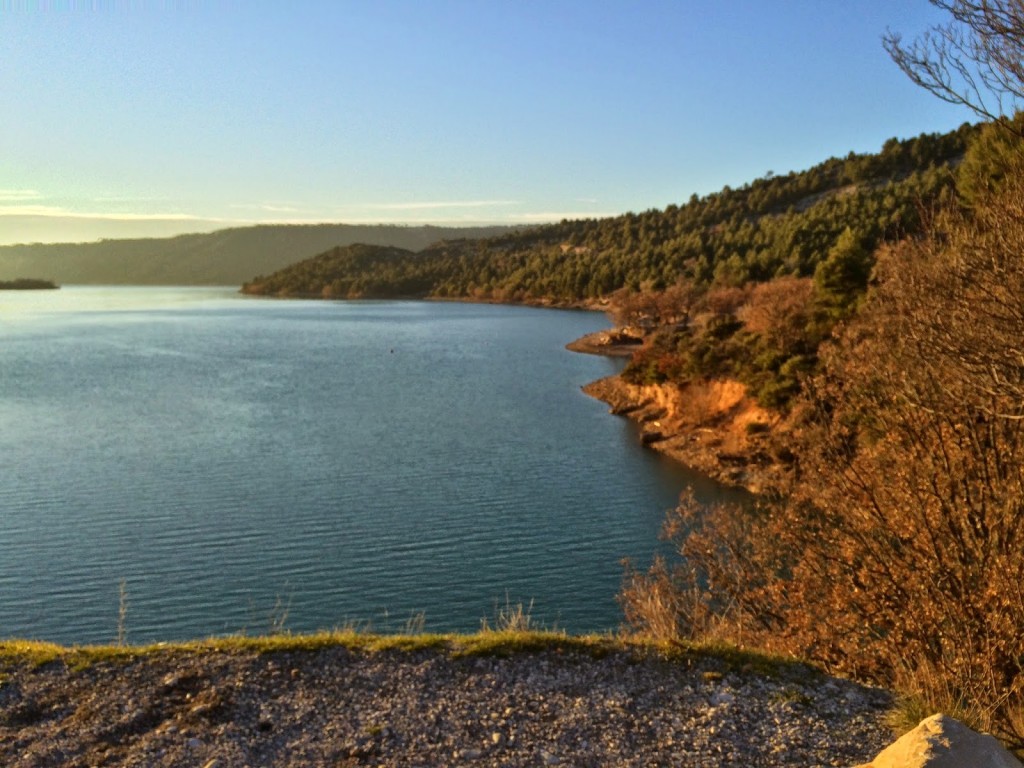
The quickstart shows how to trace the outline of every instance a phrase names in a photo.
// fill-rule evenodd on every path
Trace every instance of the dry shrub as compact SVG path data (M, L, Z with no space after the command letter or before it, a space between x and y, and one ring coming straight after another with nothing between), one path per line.
M1024 182L1019 176L967 217L953 211L936 221L929 236L879 253L876 288L838 342L822 353L823 372L810 383L801 410L808 415L797 447L797 473L783 500L757 510L699 510L690 498L671 516L666 531L685 560L678 566L658 565L645 577L630 574L622 600L628 616L647 632L724 633L737 642L804 656L852 673L907 687L931 707L953 711L1018 748L1024 747L1024 354ZM650 615L658 608L675 612L675 622Z
M739 309L737 315L744 323L747 330L764 338L772 347L785 354L792 354L806 339L808 326L811 322L815 292L813 279L788 276L756 285L751 292L749 302Z
M1024 318L1024 191L1017 185L968 220L953 214L937 224L931 237L880 254L878 275L881 285L841 343L824 357L826 373L811 390L819 418L802 453L803 478L788 508L792 521L786 528L795 545L808 547L794 567L794 579L807 594L801 605L827 606L832 617L827 628L809 609L800 636L835 647L832 661L892 677L910 669L922 694L974 712L979 726L998 733L1013 744L1024 744L1024 734L1014 722L1013 705L1024 696L1024 361L1020 351Z
M612 315L615 322L621 326L640 325L648 325L652 327L688 323L691 314L701 301L703 291L691 281L681 280L679 282L660 291L647 288L640 291L621 289L612 295Z
M693 637L695 633L693 618L695 607L699 606L700 594L686 583L688 574L685 565L669 567L664 558L659 556L647 572L637 571L628 560L623 562L626 571L619 599L627 622L634 633L657 642L672 642Z
M731 316L736 314L740 308L749 301L752 290L751 286L740 287L732 286L718 286L708 291L703 298L703 307L716 316Z
M775 555L758 546L759 532L767 521L766 510L723 504L704 507L689 490L683 496L679 505L667 515L662 536L672 542L683 557L671 564L659 557L646 573L640 573L628 566L620 598L627 621L638 633L656 640L715 642L721 641L773 650L771 637L782 625L765 593L775 566L764 559Z

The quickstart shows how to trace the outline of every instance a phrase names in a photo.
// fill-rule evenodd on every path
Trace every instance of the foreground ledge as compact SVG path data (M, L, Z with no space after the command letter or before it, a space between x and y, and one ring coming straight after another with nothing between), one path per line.
M202 766L417 765L588 766L663 765L852 765L868 759L892 739L885 720L893 701L887 692L828 676L806 665L723 647L649 645L609 636L575 637L554 633L499 631L467 635L374 636L351 633L218 639L166 646L73 648L11 641L0 645L0 764L7 766L94 765Z

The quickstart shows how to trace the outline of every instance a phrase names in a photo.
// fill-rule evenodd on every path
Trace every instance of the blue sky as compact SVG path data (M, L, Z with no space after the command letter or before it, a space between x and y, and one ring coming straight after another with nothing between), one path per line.
M806 168L830 156L877 150L886 139L949 130L975 117L914 87L889 59L880 44L887 27L912 37L944 18L925 0L296 0L91 0L0 0L0 110L4 140L0 160L0 243L160 235L262 222L529 223L659 208L761 176Z

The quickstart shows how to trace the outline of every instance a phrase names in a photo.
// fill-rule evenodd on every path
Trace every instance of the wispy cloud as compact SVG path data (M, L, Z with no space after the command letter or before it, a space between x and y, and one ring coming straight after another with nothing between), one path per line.
M0 189L0 202L14 201L37 200L43 197L37 190L17 189Z
M279 213L302 214L313 216L317 215L317 211L306 207L302 207L300 203L284 202L261 202L263 203L232 204L228 207L234 210L238 210L259 211L271 213Z
M394 203L364 204L357 207L370 210L387 210L391 211L412 210L439 210L457 208L478 208L511 206L520 204L520 201L512 200L480 200L476 201L439 201Z
M267 204L259 207L259 210L265 211L271 213L303 213L302 209L293 206L279 205L271 205Z
M336 204L320 206L292 200L271 200L231 204L220 211L201 214L184 212L166 201L125 198L95 198L74 204L30 189L0 189L0 231L0 244L19 242L58 242L108 237L168 236L190 232L207 232L222 228L263 224L309 225L314 224L376 224L453 226L510 225L532 225L568 219L604 218L616 214L599 210L521 211L522 202L508 199L388 202L346 206ZM589 208L584 200L575 200L583 208Z
M203 217L180 213L145 213L123 212L87 212L70 210L57 206L31 204L9 205L3 205L0 197L0 216L32 216L75 219L90 219L112 221L180 221L203 220Z
M58 207L34 204L22 204L10 205L4 204L3 198L0 198L0 216L53 216L64 215L64 210Z

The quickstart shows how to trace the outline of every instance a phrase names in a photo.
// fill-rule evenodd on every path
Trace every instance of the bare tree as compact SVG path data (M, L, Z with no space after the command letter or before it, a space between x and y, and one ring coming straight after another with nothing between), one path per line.
M793 354L807 338L807 327L810 322L815 292L814 282L809 278L787 276L756 285L751 293L750 301L738 310L738 316L748 330L763 337L772 347L785 354Z
M689 321L691 315L702 296L702 291L690 281L682 280L662 291L648 290L632 291L625 289L616 292L612 297L612 313L614 321L620 325L646 324L650 326L657 326L669 324L684 324Z
M986 119L1002 122L1006 115L1012 115L1024 101L1024 0L929 0L933 5L949 13L952 20L943 25L937 25L912 42L905 44L900 34L890 31L883 38L884 47L899 67L917 84L947 102L967 107Z
M1024 176L1015 174L969 213L954 207L939 214L925 235L879 251L875 285L840 337L821 350L822 368L796 406L800 427L794 436L795 474L777 501L755 510L697 509L686 501L669 516L666 532L683 558L675 569L662 562L646 574L629 573L621 598L628 619L642 631L657 636L709 636L809 658L916 692L928 708L946 710L1024 750L1024 392L1024 258Z
M887 675L902 676L934 707L963 707L968 720L1019 748L1024 745L1024 656L1024 589L1024 358L1020 349L1024 288L1024 186L1016 177L967 219L953 212L924 239L905 242L879 256L878 286L839 344L822 355L825 374L812 387L811 399L819 406L810 441L800 456L803 475L787 511L786 531L793 532L792 551L799 554L788 594L798 609L789 618L813 652L835 647L839 663L887 668Z

